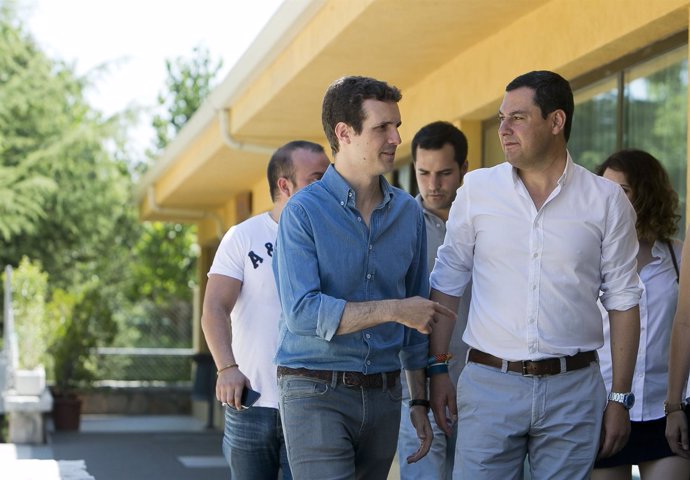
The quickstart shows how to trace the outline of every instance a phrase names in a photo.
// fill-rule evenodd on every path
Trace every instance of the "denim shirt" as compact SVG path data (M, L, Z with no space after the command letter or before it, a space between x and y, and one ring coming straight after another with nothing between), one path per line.
M355 193L331 164L321 180L302 189L290 199L281 213L273 267L282 308L275 364L295 368L356 371L368 374L398 370L402 364L407 369L424 368L429 345L427 336L397 323L389 322L344 335L335 335L347 302L361 302L412 297L417 295L427 298L429 291L428 274L426 262L426 237L423 213L414 199L404 191L391 186L383 177L379 177L384 201L372 212L369 228L355 206Z

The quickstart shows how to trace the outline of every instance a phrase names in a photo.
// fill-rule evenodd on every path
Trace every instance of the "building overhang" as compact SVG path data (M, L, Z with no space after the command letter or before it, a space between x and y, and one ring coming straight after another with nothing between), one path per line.
M366 0L331 1L321 0L286 0L247 51L138 184L137 195L142 220L196 221L216 214L230 224L234 222L231 205L237 195L252 192L254 213L271 206L264 176L271 150L292 139L313 140L327 147L320 121L321 98L329 83L344 75L364 75L381 79L399 87L403 91L400 160L408 159L409 141L420 125L439 119L453 121L474 132L470 142L470 155L478 158L481 141L478 124L496 112L506 84L517 75L535 69L553 69L571 80L659 39L688 28L688 0L630 0L622 13L619 2L559 0Z

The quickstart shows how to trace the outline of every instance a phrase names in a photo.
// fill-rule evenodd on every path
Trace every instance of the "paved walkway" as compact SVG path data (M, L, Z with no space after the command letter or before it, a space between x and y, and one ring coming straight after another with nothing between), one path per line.
M8 444L0 444L0 461L3 471L1 475L3 480L58 480L94 478L98 480L133 480L159 478L174 480L228 480L229 472L220 449L222 432L206 429L203 423L191 417L163 416L154 417L124 416L96 416L84 415L80 432L50 432L49 444L40 446L23 446ZM89 476L77 476L68 472L80 466L78 461L83 461ZM20 469L13 473L5 469L5 465L14 465Z
M80 432L50 432L48 445L24 445L0 444L0 477L4 480L142 480L161 478L168 480L229 480L229 471L220 450L222 432L205 428L205 423L190 416L125 416L83 415ZM396 457L388 479L393 480L399 479ZM633 479L640 480L636 467L633 472Z

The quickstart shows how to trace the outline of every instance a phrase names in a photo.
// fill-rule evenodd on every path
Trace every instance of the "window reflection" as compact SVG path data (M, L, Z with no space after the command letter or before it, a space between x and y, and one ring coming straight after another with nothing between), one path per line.
M610 77L587 87L574 92L575 110L571 135L568 147L574 161L592 170L604 161L610 154L616 150L618 91L616 77Z
M624 115L623 146L627 148L635 148L646 150L659 159L668 172L675 190L680 194L682 216L680 237L684 233L687 180L687 104L688 80L687 49L683 47L624 72Z

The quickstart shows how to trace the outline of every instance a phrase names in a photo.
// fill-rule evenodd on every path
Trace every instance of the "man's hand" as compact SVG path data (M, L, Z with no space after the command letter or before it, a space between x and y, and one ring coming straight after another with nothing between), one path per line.
M609 457L620 451L627 443L631 428L629 414L628 410L621 404L617 402L608 402L604 414L598 458L600 459Z
M219 401L237 409L241 409L241 398L242 392L245 386L251 388L250 380L240 371L239 367L234 367L219 373L216 384L216 396Z
M407 457L407 462L408 464L416 462L425 456L430 449L433 438L433 433L428 416L427 409L423 406L414 406L410 408L410 418L420 441L420 445L417 451L413 454Z
M454 423L457 421L457 406L455 389L447 373L440 373L430 377L430 403L436 423L447 436L451 436ZM450 411L450 418L446 415Z
M398 308L396 315L398 322L408 327L415 329L424 334L430 334L435 324L440 320L444 318L452 322L456 320L457 313L438 303L422 297L417 296L399 300L397 304Z
M665 434L671 450L674 454L684 458L690 458L690 447L688 439L688 427L687 420L684 410L679 410L669 413L666 417L666 430Z

